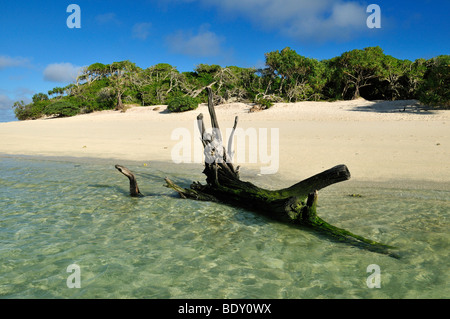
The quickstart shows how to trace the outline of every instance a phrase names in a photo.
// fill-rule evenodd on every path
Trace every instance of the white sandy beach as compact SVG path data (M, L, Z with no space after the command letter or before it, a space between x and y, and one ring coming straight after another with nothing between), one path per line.
M235 115L239 116L239 128L247 129L253 128L259 133L259 128L279 129L279 156L272 155L272 160L279 160L278 175L300 180L339 164L347 164L354 180L368 181L417 180L435 182L450 182L450 111L430 111L418 110L416 101L375 102L360 99L355 101L279 103L267 110L249 113L250 105L235 103L217 106L216 112L223 132L232 127ZM172 132L190 132L193 152L196 129L196 116L200 113L204 114L206 126L210 127L207 105L201 104L197 110L181 113L168 113L165 106L134 107L123 113L115 111L104 111L67 118L46 119L4 123L0 123L0 153L12 155L31 155L80 157L140 161L149 165L154 161L172 162L172 150L180 143L180 139L171 140ZM258 146L258 163L248 163L248 154L245 161L238 164L245 168L259 169L270 164L261 162ZM270 144L270 133L266 144ZM406 104L406 112L401 112ZM194 154L189 158L194 161Z

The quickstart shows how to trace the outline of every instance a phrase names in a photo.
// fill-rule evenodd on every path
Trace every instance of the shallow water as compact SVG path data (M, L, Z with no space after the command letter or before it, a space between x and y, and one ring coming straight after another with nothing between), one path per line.
M163 186L165 175L186 188L194 180L204 181L201 170L177 169L175 165L159 166L131 163L127 165L137 176L142 192L151 196L136 199L128 197L128 180L114 169L113 161L86 161L48 160L2 156L0 163L0 298L449 298L449 236L450 189L393 188L391 184L337 184L320 191L318 213L322 218L335 225L380 242L398 247L398 259L335 242L312 232L272 221L247 211L213 203L184 200ZM369 288L366 282L368 276L367 267L374 263L380 267L380 288ZM66 269L73 263L80 267L81 288L68 288L66 279L73 274ZM263 187L286 187L282 182L266 179L252 181Z

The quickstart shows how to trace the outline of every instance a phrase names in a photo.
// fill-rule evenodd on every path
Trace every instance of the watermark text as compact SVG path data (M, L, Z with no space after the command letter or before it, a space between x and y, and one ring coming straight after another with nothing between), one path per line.
M177 128L172 131L171 139L179 142L172 147L171 156L173 162L177 164L182 163L221 163L225 162L242 164L247 163L253 164L262 163L260 170L261 174L273 174L277 172L279 168L279 128L270 128L270 135L268 128L246 128L248 129L238 128L234 129L230 128L226 129L225 138L223 141L218 130L211 129L205 131L202 138L197 128L197 124L194 121L193 132L186 128ZM202 139L209 142L203 148ZM224 148L224 140L228 143L228 149Z
M371 273L367 278L366 283L368 288L381 288L381 271L380 266L379 266L375 264L371 264L366 268L367 273Z
M367 27L371 29L376 28L381 28L381 9L379 5L375 4L371 4L367 7L366 11L367 13L371 13L368 17L366 21L366 23Z
M81 28L81 9L79 5L75 4L71 4L67 7L66 11L67 13L71 13L68 17L66 21L66 23L67 27L71 29L76 28Z
M68 277L66 281L67 287L70 288L81 288L81 267L76 264L72 264L67 267L66 271L72 274L68 276Z

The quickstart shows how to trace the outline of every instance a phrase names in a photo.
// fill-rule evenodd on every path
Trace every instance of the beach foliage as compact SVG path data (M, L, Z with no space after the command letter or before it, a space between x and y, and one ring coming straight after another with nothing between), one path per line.
M428 61L427 69L424 74L424 79L419 89L419 99L424 103L435 107L442 106L450 109L450 55L442 55Z
M57 101L46 106L44 110L43 111L44 114L49 116L54 115L60 117L66 117L73 116L79 113L79 107L76 105L70 102L65 100L66 101Z
M385 53L379 46L352 50L330 59L320 60L300 55L294 50L288 47L265 54L265 66L260 68L201 64L196 66L193 71L179 72L176 67L166 63L160 63L144 69L127 60L105 64L98 62L84 68L75 82L63 87L56 87L46 93L36 93L29 105L19 101L13 104L16 116L19 120L34 119L44 116L56 107L62 110L61 116L69 116L77 114L109 109L124 110L124 104L146 105L167 105L172 102L171 110L178 111L195 108L198 104L207 102L206 87L211 87L215 104L237 102L263 104L267 108L277 102L324 101L355 99L360 97L370 100L386 100L417 99L427 106L435 108L450 108L449 68L450 55L442 55L426 60L421 58L414 61L398 59Z
M374 86L375 80L383 78L383 67L382 63L385 56L382 49L379 47L370 47L362 50L357 49L344 53L333 61L334 66L332 75L335 80L338 88L343 91L339 95L345 99L355 99L361 97L361 90L368 86Z
M260 106L261 106L262 109L267 109L273 106L274 104L273 102L266 98L260 98L256 100L256 104Z
M177 96L179 97L174 97L168 104L168 110L171 112L182 112L196 109L198 107L198 103L194 98L187 96Z
M13 106L15 115L18 120L24 120L31 119L32 117L30 113L30 104L26 105L23 100L19 101L16 101Z
M26 104L22 101L18 101L14 103L13 107L16 118L20 120L35 119L42 117L44 115L43 111L50 101L47 95L43 93L39 93L32 96L32 103Z

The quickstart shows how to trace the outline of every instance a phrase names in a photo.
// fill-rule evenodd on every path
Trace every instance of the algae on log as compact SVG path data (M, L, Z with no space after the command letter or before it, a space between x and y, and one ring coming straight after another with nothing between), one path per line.
M338 182L350 179L350 173L346 165L339 165L322 172L289 187L278 190L269 190L258 187L249 182L241 181L239 177L239 167L235 168L230 160L231 156L227 152L224 146L213 103L211 90L208 86L208 109L212 126L212 134L206 132L202 113L197 118L198 124L205 152L205 167L203 172L206 176L206 185L194 181L189 188L182 188L166 178L166 186L177 192L182 198L189 199L218 202L247 209L264 215L270 218L301 227L306 227L319 232L339 241L349 243L357 247L384 254L394 257L399 257L390 251L394 247L373 241L327 223L318 216L316 211L318 194L318 190ZM130 192L137 188L137 184L132 186L131 182L135 183L135 179L124 173L123 166L121 172L130 178ZM229 139L228 147L230 152L234 129L237 125L238 119L236 116L232 133Z

